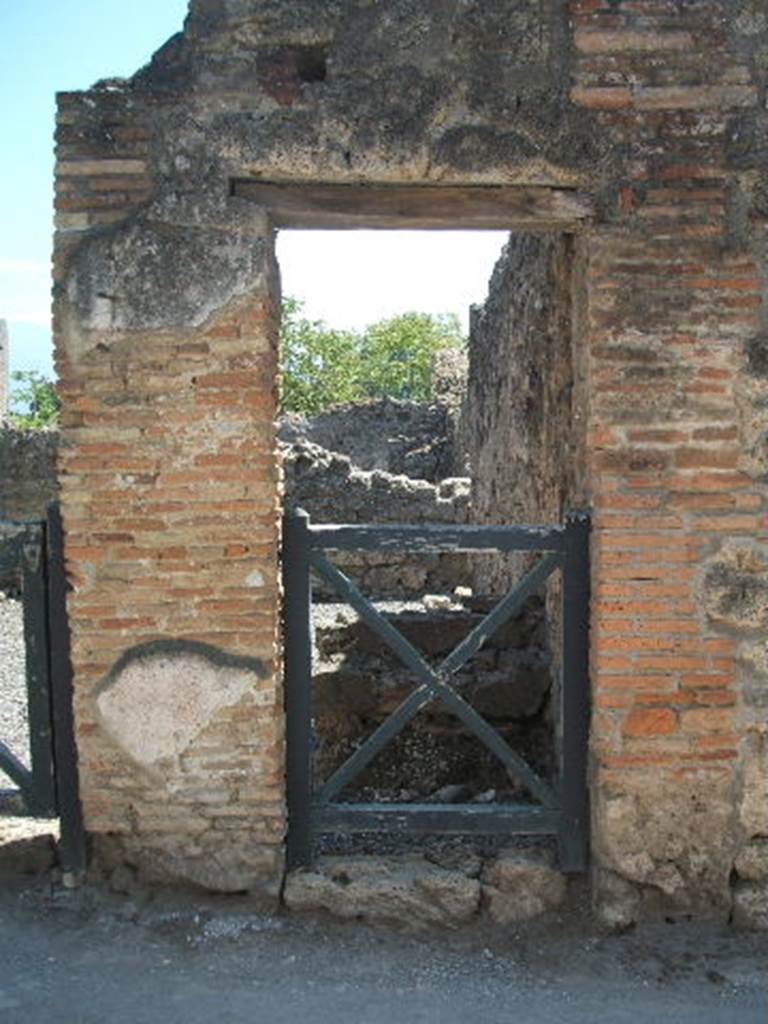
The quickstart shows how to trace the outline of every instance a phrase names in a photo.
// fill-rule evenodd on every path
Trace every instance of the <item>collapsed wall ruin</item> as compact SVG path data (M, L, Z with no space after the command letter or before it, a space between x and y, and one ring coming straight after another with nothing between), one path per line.
M571 304L573 409L568 453L574 492L593 507L590 772L593 892L603 918L623 925L649 913L714 915L765 924L768 872L765 468L766 402L766 25L762 0L510 2L385 3L192 0L186 26L133 78L58 97L55 328L64 439L60 464L70 578L78 745L85 820L98 858L133 865L145 875L275 896L282 882L285 825L283 717L278 626L280 485L275 434L279 285L273 250L274 226L500 227L557 238L570 252L581 301ZM178 694L190 677L196 681L179 720ZM490 444L484 455L493 472L504 471Z

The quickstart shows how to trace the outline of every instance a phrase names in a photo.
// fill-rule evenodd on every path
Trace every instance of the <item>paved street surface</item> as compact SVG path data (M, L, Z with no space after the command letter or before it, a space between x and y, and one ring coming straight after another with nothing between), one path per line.
M241 898L143 897L52 891L48 883L13 877L0 879L0 1020L5 1024L191 1024L239 1022L279 1024L310 1021L319 1024L508 1024L646 1024L765 1024L768 1020L768 935L756 936L714 926L662 923L612 937L585 923L585 910L576 910L516 929L494 930L479 926L459 933L410 935L325 919L262 914Z

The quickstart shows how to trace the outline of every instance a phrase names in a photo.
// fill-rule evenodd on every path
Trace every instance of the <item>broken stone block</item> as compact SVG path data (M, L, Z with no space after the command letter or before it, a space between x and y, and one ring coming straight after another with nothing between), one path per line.
M454 927L469 920L478 912L480 901L480 882L457 871L444 868L416 857L380 857L322 857L312 871L296 871L288 876L284 893L285 904L292 910L309 911L326 911L343 919L361 919L369 922L393 924L410 930L431 926Z
M0 873L35 875L44 874L52 869L56 862L56 840L53 833L57 828L56 822L24 818L6 818L0 821Z
M639 914L643 917L653 917L674 912L726 918L730 912L731 894L729 878L733 865L735 841L731 824L734 812L731 777L724 772L712 772L682 781L661 773L647 773L630 781L622 780L621 792L596 791L593 807L595 820L593 851L596 863L635 886L640 894ZM607 899L611 905L616 902L616 892L609 886ZM603 897L599 888L596 897L598 908ZM627 893L627 905L633 901Z
M560 905L565 898L566 886L564 877L553 865L553 858L548 852L535 850L509 850L501 853L496 860L487 865L482 874L484 900L491 918L498 924L505 925L537 916Z
M733 923L737 926L758 930L768 930L768 881L748 882L739 884L734 891L733 902Z
M599 920L608 928L619 931L627 928L639 919L641 912L641 891L638 887L614 872L599 868L593 875L593 898L595 910Z
M747 835L768 835L768 736L763 725L749 730L742 745L742 792L739 810L739 816L743 827Z
M734 867L740 878L747 881L768 881L768 839L752 841L735 859Z
M725 545L707 571L703 583L704 605L709 618L714 622L739 629L758 630L768 626L768 582L766 578L766 558L764 552L753 545L739 542Z

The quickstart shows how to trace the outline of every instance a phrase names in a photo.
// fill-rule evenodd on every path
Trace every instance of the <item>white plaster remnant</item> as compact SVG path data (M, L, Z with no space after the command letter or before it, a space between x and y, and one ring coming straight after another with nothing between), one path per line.
M263 574L258 570L254 570L246 577L246 584L250 587L258 588L264 586L265 582Z
M257 673L241 667L220 666L197 654L182 653L170 655L165 653L138 658L126 665L96 698L98 714L102 725L114 742L142 767L151 769L168 758L176 761L220 710L236 704L246 695L255 691L259 681Z

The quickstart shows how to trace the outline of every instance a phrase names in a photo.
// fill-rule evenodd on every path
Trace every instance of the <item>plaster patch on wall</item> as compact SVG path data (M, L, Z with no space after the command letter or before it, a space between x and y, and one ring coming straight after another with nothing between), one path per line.
M161 224L136 218L88 241L74 258L66 286L69 302L78 312L81 329L68 332L68 354L75 360L99 342L98 332L123 332L173 329L179 325L199 326L234 298L266 291L266 242L245 232L237 234L219 229Z
M99 720L111 739L136 763L146 769L156 769L162 761L176 762L219 712L238 703L255 689L259 678L265 675L264 667L258 660L227 655L204 644L158 642L144 645L124 655L98 689L95 700Z

